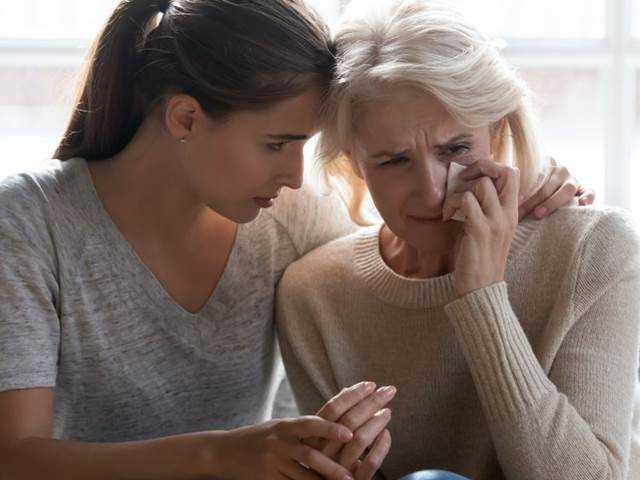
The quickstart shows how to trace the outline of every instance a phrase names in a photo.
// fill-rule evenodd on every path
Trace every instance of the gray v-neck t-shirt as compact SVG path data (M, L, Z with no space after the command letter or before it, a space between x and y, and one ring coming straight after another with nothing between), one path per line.
M8 177L0 185L0 391L39 387L54 387L54 437L86 441L129 441L211 429L231 429L269 419L278 380L278 354L274 339L273 306L275 286L287 265L313 248L354 230L337 198L315 194L308 188L284 192L271 210L263 210L253 222L240 225L224 274L205 306L193 315L174 302L116 227L98 198L84 159L74 159L66 162L50 161L40 170Z

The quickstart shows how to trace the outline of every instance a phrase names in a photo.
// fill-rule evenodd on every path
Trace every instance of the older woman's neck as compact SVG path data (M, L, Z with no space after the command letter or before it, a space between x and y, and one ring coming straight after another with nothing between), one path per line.
M436 244L429 251L416 248L397 236L385 225L382 229L380 235L380 252L384 261L395 273L408 278L431 278L448 274L454 271L454 254L452 248L444 248L438 249ZM447 243L451 245L452 241Z

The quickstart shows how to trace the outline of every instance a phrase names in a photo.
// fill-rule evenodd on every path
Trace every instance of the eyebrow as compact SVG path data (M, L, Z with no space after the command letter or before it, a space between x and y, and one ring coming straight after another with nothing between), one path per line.
M371 156L371 158L375 159L383 157L391 157L405 155L409 153L409 150L405 150L401 152L396 152L382 151Z
M306 140L310 137L308 135L294 134L269 134L268 137L275 140L286 141L297 141Z
M463 134L453 137L446 142L442 144L438 144L433 147L437 149L443 148L453 143L463 140L467 139L472 138L472 134Z
M462 134L451 138L447 142L440 144L434 145L434 148L439 149L443 148L453 143L463 140L467 139L472 138L472 134ZM410 150L405 150L400 152L381 151L371 156L371 158L375 159L383 157L392 157L404 155L408 154Z

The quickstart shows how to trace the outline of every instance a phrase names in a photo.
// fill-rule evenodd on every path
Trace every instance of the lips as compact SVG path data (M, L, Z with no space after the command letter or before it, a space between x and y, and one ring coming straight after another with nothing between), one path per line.
M264 208L269 208L273 206L273 201L277 198L277 194L276 196L270 197L254 197L254 203L256 203L259 207Z
M440 224L443 222L441 214L440 216L430 217L417 216L413 216L409 215L408 218L416 222L424 224Z

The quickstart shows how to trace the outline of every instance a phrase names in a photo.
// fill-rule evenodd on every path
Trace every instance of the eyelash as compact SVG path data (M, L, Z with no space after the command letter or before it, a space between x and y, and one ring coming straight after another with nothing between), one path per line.
M468 152L471 148L469 145L463 144L458 144L447 148L448 151L443 155L456 157Z
M384 167L391 166L396 166L404 163L408 161L408 157L404 156L399 157L393 158L380 164L380 166Z
M458 144L447 148L447 151L443 153L443 156L454 157L459 157L471 150L471 146L464 144ZM385 167L397 166L406 163L409 159L405 156L393 158L380 164L380 166Z
M284 148L289 142L280 142L276 143L273 143L267 144L267 148L273 152L277 152L275 153L281 152Z

